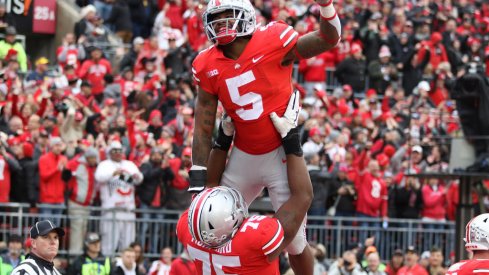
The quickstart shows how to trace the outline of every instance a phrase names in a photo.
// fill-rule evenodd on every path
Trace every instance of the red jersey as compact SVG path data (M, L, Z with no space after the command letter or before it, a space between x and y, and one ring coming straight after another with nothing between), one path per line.
M449 275L459 275L480 274L484 274L488 275L489 273L489 260L487 259L475 259L471 260L467 260L456 263L451 266L448 270L446 274Z
M292 82L292 74L293 64L282 66L282 61L284 57L295 45L298 39L298 33L290 26L282 22L273 22L263 27L257 28L242 54L237 60L227 58L219 48L212 46L200 53L193 62L193 68L194 78L201 89L213 95L217 95L227 113L233 120L236 129L234 143L241 150L250 154L262 154L272 151L281 145L281 138L272 123L269 114L275 111L280 117L284 112L293 89Z
M193 259L197 270L197 274L207 275L224 274L237 274L244 275L248 274L257 275L280 275L278 258L268 263L267 255L275 251L282 244L284 237L284 233L282 227L277 219L264 216L253 216L244 220L240 228L234 237L225 246L215 249L207 248L201 243L194 240L191 235L188 223L188 210L183 213L178 222L177 227L177 235L180 242L186 247L189 254Z
M355 187L357 191L358 195L357 203L356 208L357 212L373 217L387 217L387 206L388 194L386 184L381 178L377 178L368 172L364 174L357 177L355 181Z

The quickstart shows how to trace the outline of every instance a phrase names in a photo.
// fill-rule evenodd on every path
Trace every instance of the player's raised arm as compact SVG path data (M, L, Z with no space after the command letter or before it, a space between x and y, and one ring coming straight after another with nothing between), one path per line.
M341 24L333 4L333 0L316 0L316 2L320 7L320 25L319 30L306 34L299 38L295 47L292 51L288 53L284 59L283 63L288 63L298 58L310 58L335 47L341 39Z
M299 94L296 90L292 95L284 117L280 118L274 113L271 114L271 118L275 127L282 137L282 145L286 154L287 162L287 172L290 191L290 197L278 210L275 215L282 225L284 232L284 240L280 247L268 256L269 262L279 256L280 252L292 241L301 225L311 204L313 196L312 186L311 182L302 153L300 141L300 135L297 126L298 115L300 110L299 103Z
M212 140L212 133L214 129L218 101L217 96L211 94L199 88L195 110L195 123L192 147L192 166L189 173L190 179L190 186L188 190L191 192L199 192L204 189L207 178L208 157L211 150Z
M225 113L224 113L222 117L221 122L219 126L218 135L213 145L209 156L208 163L210 164L208 167L206 187L214 187L219 185L222 175L225 169L228 151L232 143L234 135L235 129L230 117Z

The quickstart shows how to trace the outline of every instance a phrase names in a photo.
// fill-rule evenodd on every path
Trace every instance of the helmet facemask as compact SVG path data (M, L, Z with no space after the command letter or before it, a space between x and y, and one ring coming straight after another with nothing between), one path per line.
M254 8L248 0L234 1L228 0L216 1L210 1L207 9L203 15L204 28L207 36L210 41L219 45L225 45L231 43L238 37L250 35L255 31L256 25L256 21ZM220 13L226 13L229 15L225 17L219 17Z

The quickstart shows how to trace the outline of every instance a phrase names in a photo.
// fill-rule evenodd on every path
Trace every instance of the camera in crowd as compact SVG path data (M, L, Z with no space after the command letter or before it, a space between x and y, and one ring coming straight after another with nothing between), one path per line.
M69 108L68 104L64 102L59 102L55 104L55 110L59 112L62 112L65 116Z

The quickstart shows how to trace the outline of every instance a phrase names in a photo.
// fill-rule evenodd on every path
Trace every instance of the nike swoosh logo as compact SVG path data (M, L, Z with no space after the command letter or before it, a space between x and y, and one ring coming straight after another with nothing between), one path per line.
M260 56L256 58L252 58L252 62L255 63L256 63L265 56L263 55Z
M282 163L286 163L287 160L286 159L282 159Z

